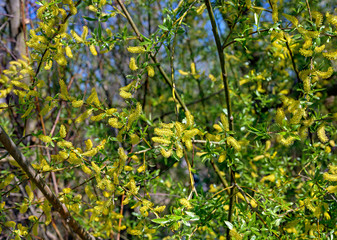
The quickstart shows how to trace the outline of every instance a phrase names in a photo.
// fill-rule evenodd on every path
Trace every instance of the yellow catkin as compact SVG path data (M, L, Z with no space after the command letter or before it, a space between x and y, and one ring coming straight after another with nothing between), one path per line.
M298 22L297 18L291 15L285 14L283 13L282 15L288 20L295 26L299 25L298 24Z
M34 107L34 105L30 105L26 111L21 117L22 118L24 118L28 116L33 109Z
M63 125L61 125L59 133L60 133L60 137L63 138L65 138L67 133L66 130L65 126Z
M334 51L330 52L326 52L324 53L323 51L322 55L326 58L330 60L336 60L337 58L337 51Z
M118 118L111 118L108 120L108 124L113 127L116 128L118 128L122 127L120 123L119 125Z
M163 148L162 147L160 151L162 155L164 158L169 158L172 154L172 150L169 150L167 151Z
M290 124L299 124L300 121L305 112L304 109L300 109L296 110L293 114L293 116L290 120Z
M226 158L226 152L224 152L219 156L218 161L220 163L224 162Z
M136 134L132 134L130 135L131 143L132 144L134 145L139 143L140 139L138 135Z
M241 150L241 146L233 137L229 136L227 138L227 143L231 146L237 151L240 151Z
M216 77L214 75L210 74L209 73L209 77L212 82L216 82Z
M86 149L86 151L88 151L92 149L93 145L92 141L90 140L92 139L89 139L85 141Z
M46 143L48 143L52 142L52 138L48 136L44 135L39 135L38 138L42 141Z
M270 175L265 176L259 181L264 182L266 181L275 182L275 175L274 174L270 174Z
M88 27L87 26L83 26L83 30L81 36L82 39L85 40L88 34Z
M195 64L193 61L190 66L191 68L191 74L194 75L196 74L196 69Z
M190 151L193 149L193 145L191 140L186 140L185 143L186 148L189 152Z
M147 66L147 72L149 77L154 77L155 73L154 68L151 66Z
M322 46L316 46L314 50L316 53L320 53L325 49L325 45L320 45Z
M223 113L220 115L220 119L223 126L226 131L229 131L229 125L227 116Z
M179 200L180 204L186 208L187 209L191 209L192 207L191 203L185 198L183 198Z
M130 58L129 67L132 71L136 71L138 68L136 64L136 62L135 58L131 57L133 58Z
M328 181L337 181L337 174L330 174L326 172L326 173L323 174L323 178Z
M133 47L128 47L127 50L131 53L142 53L146 52L145 48L141 46L137 46Z
M320 125L317 130L317 135L319 139L322 143L325 143L329 141L329 139L326 135L325 131L325 127L324 125Z
M188 111L186 111L186 125L187 127L192 126L193 126L194 122L194 118L192 114Z
M276 114L275 120L277 124L281 126L283 125L283 121L285 118L285 114L282 108L278 108Z
M165 139L161 137L152 137L152 141L158 143L166 144L170 144L172 142L169 140Z
M132 98L132 94L129 92L127 92L123 90L122 89L119 93L122 98L127 99Z
M169 129L165 129L155 128L154 131L155 134L159 136L163 136L161 137L165 136L167 137L172 136L174 135L173 131Z
M312 11L312 16L315 20L316 27L318 28L322 25L323 19L323 15L320 13L316 11Z
M300 51L300 54L306 57L309 57L313 55L313 51L309 49L300 48L299 53Z
M66 46L65 49L66 54L69 58L73 58L73 55L70 47L68 46Z
M98 150L99 149L96 148L92 149L83 153L82 152L82 156L91 157L95 156L98 152Z
M83 39L73 30L71 30L71 34L76 41L76 42L81 43L83 42Z
M315 72L317 75L323 79L326 79L331 77L334 72L333 68L331 67L330 66L326 72L318 71Z
M330 193L336 193L337 191L337 186L330 186L325 189Z
M278 22L278 9L277 0L271 0L270 2L272 9L272 18L273 22L276 22L274 23Z
M271 145L271 141L269 140L267 140L266 143L265 147L265 151L268 151L270 149Z
M234 229L234 228L230 230L229 235L235 240L242 240L243 236L242 238L242 235L237 232L236 229Z
M107 110L106 111L107 116L108 115L112 115L113 113L117 112L117 109L115 108L111 108Z
M83 104L84 103L83 100L73 100L72 102L72 106L75 108L81 107Z
M89 50L90 48L90 52L91 52L93 56L97 56L97 54L96 47L94 45L90 45Z

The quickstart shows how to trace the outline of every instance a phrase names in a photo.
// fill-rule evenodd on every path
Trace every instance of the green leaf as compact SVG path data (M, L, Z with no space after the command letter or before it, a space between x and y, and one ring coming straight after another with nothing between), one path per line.
M225 221L225 223L230 230L231 230L235 227L232 225L233 224L228 221Z
M154 222L158 224L165 224L171 222L172 220L164 218L156 218L158 219L153 219L150 221Z

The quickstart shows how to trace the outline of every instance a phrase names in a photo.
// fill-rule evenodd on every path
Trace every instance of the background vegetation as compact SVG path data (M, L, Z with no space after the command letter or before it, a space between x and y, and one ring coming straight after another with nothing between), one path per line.
M38 1L8 0L3 6L0 18L1 67L0 90L0 238L13 239L300 239L335 239L337 226L337 182L336 139L337 103L336 58L337 15L333 1L239 0L138 1L106 0L48 0Z

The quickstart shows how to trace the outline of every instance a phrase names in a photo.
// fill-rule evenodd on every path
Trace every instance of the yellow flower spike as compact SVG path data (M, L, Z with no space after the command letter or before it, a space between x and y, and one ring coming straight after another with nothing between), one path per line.
M179 203L184 207L187 209L191 209L192 207L191 203L185 198L183 198L179 200Z
M234 228L230 230L229 235L235 240L242 240L243 239L242 235L237 232L235 228Z
M98 107L100 107L101 104L98 98L98 96L95 88L92 88L91 91L91 93L86 101L88 105L89 104L93 104L92 103L96 105Z
M83 26L83 30L81 35L81 39L85 40L88 34L88 27L87 26Z
M265 150L264 149L265 152L269 150L271 146L271 141L269 140L266 141Z
M184 76L188 75L190 73L180 70L178 70L179 73Z
M172 142L169 140L165 139L161 137L152 137L152 141L156 143L166 144L170 144Z
M308 49L300 48L299 53L300 51L300 54L306 57L309 57L313 55L313 51Z
M328 137L326 135L325 131L325 127L323 124L319 126L317 130L317 135L319 139L322 143L325 143L329 141Z
M227 155L226 152L224 152L219 156L218 161L220 163L221 163L225 161Z
M136 71L138 68L136 64L136 62L135 58L131 57L133 58L130 58L129 68L133 71Z
M85 141L86 149L86 151L88 151L92 149L93 145L92 141L90 140L92 139L89 139Z
M323 174L323 178L328 181L333 181L333 182L337 181L337 174L330 174L326 172L326 173Z
M154 77L155 73L154 68L151 66L147 66L147 72L149 77Z
M226 131L229 131L229 125L227 116L223 113L221 113L220 118L221 122L223 126Z
M34 107L34 105L30 105L26 111L21 117L22 118L24 118L28 116L33 109Z
M316 53L320 53L325 49L325 45L321 45L323 46L316 46L314 50Z
M288 20L295 26L299 25L298 24L298 19L295 17L291 15L285 14L283 13L282 15Z
M325 189L330 193L336 193L337 191L337 186L330 186Z
M59 133L61 138L65 138L67 133L66 130L65 126L62 124L60 128L60 129Z
M72 106L75 108L81 107L83 104L84 103L83 100L73 100L72 102Z
M190 66L191 68L191 74L194 75L196 74L196 67L194 62L192 62Z
M157 206L154 210L155 212L160 213L164 211L166 207L167 206Z
M239 152L241 150L241 146L233 137L229 136L227 138L227 143L231 146L237 151Z
M131 144L134 145L138 144L140 140L139 136L136 134L131 134L130 139L131 137Z
M215 124L214 123L213 128L220 132L223 130L220 126L221 125Z
M66 46L65 50L66 54L69 58L73 58L73 55L70 47L68 46Z
M258 206L257 202L253 199L250 200L250 205L254 208L256 208Z
M138 173L144 172L146 168L145 164L142 164L137 170Z
M162 155L164 158L169 158L172 154L172 150L169 150L167 151L163 148L162 147L160 151Z
M186 126L188 127L193 126L194 122L194 118L192 114L188 111L186 111L185 115L186 113Z
M90 168L89 168L84 164L82 164L81 167L82 171L87 174L90 175L91 175L92 172Z
M146 52L145 48L142 46L135 46L133 47L131 46L126 49L131 53L142 53Z
M209 76L208 76L212 82L216 82L216 78L213 76L215 75L209 74Z
M96 47L94 45L90 45L89 48L89 49L93 56L97 56L97 54Z
M132 98L132 94L129 92L127 92L123 90L122 89L119 93L122 98L127 99Z
M330 60L336 60L337 58L337 51L333 51L329 52L323 52L322 55L326 58Z
M74 30L71 30L71 34L72 36L75 40L75 41L79 43L83 43L83 39L78 35L77 34Z
M164 137L164 136L169 137L174 135L173 131L169 129L165 129L155 128L154 131L155 134L159 136Z
M42 141L46 143L48 143L52 142L52 138L48 136L44 135L39 135L38 138Z
M261 182L270 181L271 182L275 182L276 179L274 174L270 174L270 175L265 176L259 181Z

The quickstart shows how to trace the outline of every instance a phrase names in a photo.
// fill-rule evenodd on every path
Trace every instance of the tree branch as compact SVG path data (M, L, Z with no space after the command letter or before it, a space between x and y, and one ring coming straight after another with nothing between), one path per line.
M28 177L39 189L45 197L53 207L61 216L74 232L82 239L94 240L95 238L89 233L71 216L69 211L64 204L62 204L59 200L54 194L49 187L44 181L41 175L37 173L9 136L0 125L0 141L4 146L9 153L15 160L21 168L22 170Z

